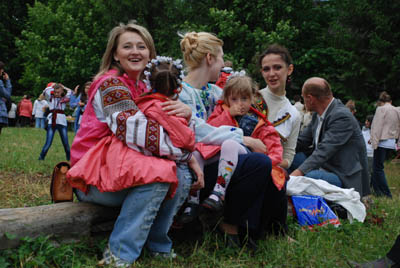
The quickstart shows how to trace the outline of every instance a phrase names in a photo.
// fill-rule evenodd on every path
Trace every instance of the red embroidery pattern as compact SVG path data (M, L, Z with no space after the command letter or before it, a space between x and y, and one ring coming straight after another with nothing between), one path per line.
M146 129L146 147L149 151L153 153L153 154L160 155L159 149L160 137L160 127L158 123L156 121L152 119L148 119L148 121Z
M137 111L132 109L133 110L129 110L122 112L120 112L117 117L117 124L116 137L122 141L123 142L125 142L126 132L127 129L126 122L129 117L135 115Z
M225 188L226 186L226 182L224 178L225 177L219 176L218 176L217 180L217 184L218 184Z
M130 95L129 90L126 85L125 85L117 78L110 78L106 80L101 84L99 89L103 92L103 101L105 107L109 105L111 105L123 100L132 100L132 99Z

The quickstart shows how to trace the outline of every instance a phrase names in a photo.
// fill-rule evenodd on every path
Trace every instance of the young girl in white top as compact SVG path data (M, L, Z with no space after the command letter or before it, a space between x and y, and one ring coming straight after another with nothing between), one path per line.
M45 101L45 96L42 94L40 94L39 98L36 100L35 100L33 108L32 114L35 118L35 128L45 128L45 120L46 118L44 112L46 107L48 107L48 104L46 100Z

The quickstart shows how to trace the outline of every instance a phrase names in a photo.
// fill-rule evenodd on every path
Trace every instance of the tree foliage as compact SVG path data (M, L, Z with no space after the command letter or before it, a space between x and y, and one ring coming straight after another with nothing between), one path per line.
M330 82L336 96L346 100L352 98L356 100L358 108L362 115L373 110L372 102L381 90L387 90L395 100L400 98L398 76L400 69L400 33L396 28L400 19L400 2L379 0L332 0L328 1L296 0L277 1L269 0L157 0L149 1L127 0L110 1L102 0L50 0L32 2L28 9L27 17L20 21L27 21L16 43L18 50L16 59L23 69L23 73L19 82L36 94L50 81L59 81L70 87L88 80L96 73L106 44L108 32L120 22L127 22L132 19L149 29L154 38L158 54L181 57L178 34L190 31L206 31L214 33L224 41L225 58L233 61L235 69L246 69L264 87L257 63L257 56L267 45L275 42L285 45L291 51L295 66L294 83L288 92L289 96L299 93L305 79L312 76L323 76ZM9 41L15 31L9 31L5 38ZM0 24L0 32L3 36L4 27ZM2 51L6 42L1 41Z
M32 4L34 0L14 0L10 1L0 1L0 61L3 61L6 65L6 70L12 79L13 87L14 94L19 88L17 81L23 69L17 57L18 52L15 43L15 39L20 36L22 30L26 22L27 16L27 4Z

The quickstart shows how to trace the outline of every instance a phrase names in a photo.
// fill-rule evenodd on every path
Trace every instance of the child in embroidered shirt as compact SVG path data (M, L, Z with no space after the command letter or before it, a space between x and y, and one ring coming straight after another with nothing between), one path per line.
M271 159L274 166L282 161L282 154L283 150L280 141L280 136L262 113L258 112L252 105L257 93L257 87L250 78L242 72L233 74L228 79L223 92L223 100L219 101L214 111L206 123L215 126L228 125L241 128L244 132L244 136L250 136L261 140L266 146L268 151L266 153ZM218 171L218 178L215 186L209 197L203 201L202 206L215 211L220 211L223 207L225 193L236 167L239 154L245 154L250 152L248 148L240 144L233 140L227 140L220 146L206 145L201 143L196 145L196 150L194 154L202 169L205 165L219 160ZM192 191L188 201L188 206L185 210L182 219L187 222L191 220L195 217L196 204L199 204L199 193Z
M141 95L140 97L135 99L135 102L140 110L145 114L148 119L152 119L159 121L163 116L166 123L170 124L171 131L169 133L170 136L182 136L178 139L182 141L188 140L190 135L188 135L187 130L190 129L194 132L194 124L192 124L191 120L186 121L184 118L168 115L164 112L161 109L160 103L169 100L176 100L182 88L181 84L184 75L183 72L183 67L180 60L173 60L172 58L163 56L158 56L147 64L145 72L147 87L150 91ZM196 176L196 180L192 187L194 189L199 189L204 187L204 177L196 158L189 155L188 165L194 172ZM188 149L188 145L176 141L171 137L172 142L176 147ZM168 131L168 128L163 124L165 130Z

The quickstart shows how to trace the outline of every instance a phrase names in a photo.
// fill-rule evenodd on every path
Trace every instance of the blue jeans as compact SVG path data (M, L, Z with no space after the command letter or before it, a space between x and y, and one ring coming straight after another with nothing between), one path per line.
M335 174L327 171L321 170L313 170L304 175L304 176L315 179L323 180L333 185L340 187L342 187L342 183L338 176Z
M61 139L66 155L67 160L69 161L70 159L70 149L68 140L67 127L59 124L56 124L55 128L53 129L51 125L51 124L47 126L46 139L45 145L43 147L39 157L39 160L44 160L45 157L47 153L51 146L54 136L56 129L59 132Z
M176 193L172 199L165 199L167 193L169 188L169 184L163 183L154 183L130 188L117 192L107 192L101 193L94 187L90 187L90 191L86 196L82 191L76 190L76 195L80 201L96 203L101 205L110 206L121 206L121 210L109 239L109 246L112 253L122 259L132 263L139 257L144 245L151 251L169 253L172 247L172 242L168 235L168 232L173 220L173 218L188 195L192 180L189 168L185 165L177 165L177 175L179 182Z
M392 198L391 192L388 186L386 178L384 171L384 161L386 160L386 156L387 152L391 150L386 148L378 147L378 148L374 150L373 159L373 172L371 178L371 183L375 193L378 197L384 195L388 197Z
M74 126L74 130L75 134L77 133L80 127L79 120L82 115L81 114L81 107L78 105L77 109L76 107L75 115Z
M291 164L291 165L288 169L288 174L290 174L300 166L307 158L306 154L302 152L297 152L299 153L296 153Z
M35 116L35 128L43 128L44 130L45 126L45 122L46 118L36 118Z
M315 179L318 179L326 181L331 184L340 187L342 187L342 183L339 177L335 174L327 171L321 170L313 170L304 175L304 176ZM303 152L299 152L298 154L297 152L288 171L289 174L298 168L307 158L307 157Z

